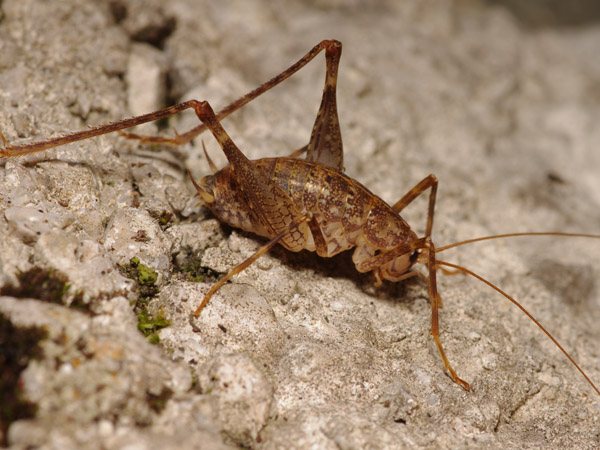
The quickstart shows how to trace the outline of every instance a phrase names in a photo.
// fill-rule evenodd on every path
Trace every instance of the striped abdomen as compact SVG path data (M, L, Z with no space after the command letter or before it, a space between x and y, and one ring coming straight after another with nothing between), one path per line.
M312 214L325 243L325 248L319 251L319 247L315 245L314 233L309 233L303 247L310 251L317 251L319 256L330 257L342 251L357 247L352 258L360 271L360 263L379 252L384 252L417 237L408 225L392 208L362 185L333 168L317 163L300 159L282 158L267 158L253 161L262 172L289 196L301 214L308 212ZM199 183L204 187L210 189L215 199L214 203L206 204L218 218L235 227L267 237L273 237L254 216L240 188L231 175L231 170L229 166L210 176L206 177ZM382 272L383 278L393 279L393 276L385 276L394 265L394 272L405 271L410 265L407 254L401 261L391 261L389 269Z

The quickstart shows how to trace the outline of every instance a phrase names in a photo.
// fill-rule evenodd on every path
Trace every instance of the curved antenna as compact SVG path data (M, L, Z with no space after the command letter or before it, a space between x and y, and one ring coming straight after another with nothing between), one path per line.
M521 233L513 233L493 235L465 240L444 246L436 248L436 253L437 253L456 247L472 243L490 240L510 237L531 236L551 236L574 237L578 237L600 239L600 235L591 234L575 233L553 232L523 232Z
M487 285L502 295L514 304L548 336L551 340L577 369L596 392L600 396L600 391L587 375L563 347L542 324L515 299L495 285L481 276L462 266L455 264L439 260L436 260L436 265L441 265L451 267L475 278ZM484 240L485 238L474 239L473 241ZM514 234L505 236L511 236L516 234ZM524 234L528 236L532 234ZM583 235L575 235L579 237ZM594 235L586 235L590 237ZM467 243L470 241L465 241L463 242ZM516 235L522 235L517 233ZM489 238L495 238L495 236Z

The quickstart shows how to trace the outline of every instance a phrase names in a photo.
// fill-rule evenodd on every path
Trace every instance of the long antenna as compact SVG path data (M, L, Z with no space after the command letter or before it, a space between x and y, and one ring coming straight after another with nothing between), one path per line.
M544 326L515 299L495 285L481 276L462 266L455 264L439 260L436 260L436 265L447 266L456 269L477 279L498 292L514 304L530 319L541 329L562 352L583 376L596 392L600 396L600 391L587 375L569 354ZM470 241L485 240L487 238L479 238ZM503 235L499 237L516 235L512 234L510 235ZM575 236L587 236L579 234ZM465 241L462 243L468 243L469 241ZM498 236L494 236L489 238L494 238ZM523 234L515 234L519 236ZM445 248L449 248L452 246L448 246ZM586 235L589 236L595 237L592 235ZM532 235L530 233L525 235Z
M524 232L520 233L513 233L494 235L470 239L462 241L436 248L436 253L438 253L449 249L467 244L489 240L511 237L530 236L551 236L574 237L578 237L600 239L600 235L590 234L556 232Z

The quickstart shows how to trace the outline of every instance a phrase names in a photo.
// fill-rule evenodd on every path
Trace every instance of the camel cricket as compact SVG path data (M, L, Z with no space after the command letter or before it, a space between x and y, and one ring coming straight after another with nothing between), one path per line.
M470 389L469 383L459 377L447 358L440 339L438 311L442 302L437 288L436 271L442 265L475 277L503 295L522 310L560 349L600 396L600 391L567 352L545 328L513 298L497 287L465 267L439 260L436 255L444 250L469 243L507 237L541 235L600 238L596 235L555 232L505 234L467 240L436 249L431 237L438 180L434 175L428 175L393 205L389 205L358 182L343 173L343 148L336 103L336 84L342 44L335 40L324 40L286 70L216 113L206 101L189 100L157 111L39 142L9 146L2 135L5 148L0 150L0 158L14 157L42 151L58 146L121 130L167 117L187 109L193 109L202 124L173 138L152 137L121 133L126 137L152 143L183 145L208 128L219 143L230 164L219 171L204 151L213 173L193 183L203 203L219 219L229 225L270 239L254 255L232 269L211 288L193 314L197 317L214 293L228 280L251 264L278 243L294 253L303 250L315 251L320 257L329 257L354 248L352 260L360 273L372 272L377 283L387 280L397 282L417 275L426 281L431 307L431 334L447 371L454 382L466 390ZM288 157L266 158L251 161L242 153L221 125L221 120L292 75L312 60L325 49L326 77L321 103L308 144ZM401 211L416 198L429 190L429 202L425 235L420 238L400 215ZM418 262L426 266L426 275L412 268ZM305 152L305 159L299 158Z

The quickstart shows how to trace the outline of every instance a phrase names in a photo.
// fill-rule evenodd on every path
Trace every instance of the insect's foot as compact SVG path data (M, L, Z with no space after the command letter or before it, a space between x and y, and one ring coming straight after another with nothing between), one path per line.
M192 313L192 317L197 318L204 307L204 304L202 304Z
M449 373L453 381L467 391L470 391L470 384L467 382L458 377L457 375L451 367L449 367Z
M201 303L193 313L193 317L196 318L198 317L200 313L206 305L213 294L225 282L221 283L219 282L212 286L212 287L207 294L206 294Z

